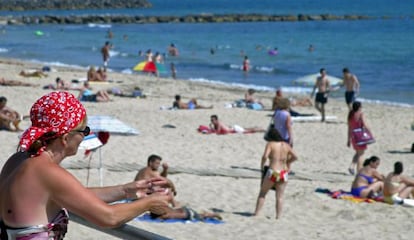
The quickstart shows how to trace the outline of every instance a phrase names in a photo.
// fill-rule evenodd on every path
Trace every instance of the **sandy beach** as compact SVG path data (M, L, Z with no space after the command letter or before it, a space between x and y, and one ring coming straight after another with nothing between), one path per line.
M104 185L112 185L132 181L140 166L144 166L149 154L158 154L168 163L173 173L168 176L175 182L178 191L177 200L196 209L221 212L225 223L217 225L202 223L152 223L133 220L128 224L174 239L276 239L412 239L414 232L411 222L414 216L414 209L380 203L355 203L344 200L335 200L324 194L314 192L316 188L341 189L349 191L353 177L348 174L347 169L354 152L351 148L346 147L347 127L346 122L347 108L342 99L330 99L327 105L327 114L338 118L327 123L313 122L295 122L293 126L294 132L294 148L300 159L292 166L297 175L291 177L285 193L284 213L280 220L275 220L275 195L269 192L261 216L252 218L260 183L260 160L265 144L262 133L251 134L211 135L200 134L196 130L199 125L209 125L210 115L217 114L223 122L232 125L267 128L272 112L233 108L225 108L227 104L243 97L245 89L227 86L168 79L157 79L149 76L108 73L111 83L92 84L93 89L127 88L140 87L148 98L124 98L111 96L113 101L106 103L83 103L89 115L111 115L140 131L139 136L120 136L112 135L101 151L105 166ZM414 133L411 129L414 113L413 108L363 103L363 110L368 123L376 139L376 143L369 146L365 156L378 155L381 159L380 172L386 174L391 171L395 161L403 162L406 175L414 176L413 154L408 153L414 140ZM67 81L86 77L86 70L56 67L44 78L24 78L18 75L21 70L42 67L35 64L2 58L0 62L1 77L10 80L18 80L39 85L39 87L0 87L0 95L8 98L8 106L27 116L33 101L48 92L41 87L54 82L57 76ZM87 160L83 158L84 151L80 150L76 156L66 159L62 164L85 185L88 172L86 168ZM108 235L71 222L66 239L114 239ZM185 101L194 97L203 105L215 105L212 110L164 110L171 105L175 94L181 94ZM0 131L0 167L15 150L19 133ZM267 107L271 107L272 92L258 92L257 96ZM94 168L90 173L89 186L96 186L100 183L98 171ZM318 114L314 107L294 107L298 112ZM92 166L96 166L99 158L97 153L92 156ZM29 120L24 120L21 125L24 129L30 125ZM168 123L176 128L163 128Z

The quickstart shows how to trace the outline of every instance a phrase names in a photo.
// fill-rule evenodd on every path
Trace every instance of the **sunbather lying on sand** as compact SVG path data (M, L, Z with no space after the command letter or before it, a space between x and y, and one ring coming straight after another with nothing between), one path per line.
M222 217L217 213L209 212L205 212L199 213L190 207L172 208L163 207L163 212L165 212L164 214L160 215L151 212L151 217L155 219L173 219L194 220L204 221L206 218L214 218L222 221Z
M175 97L175 101L173 103L173 108L180 109L211 109L214 107L212 106L206 107L198 104L196 99L195 98L191 99L188 103L184 103L181 99L181 97L180 95L176 95Z
M213 130L218 134L238 133L250 133L261 132L265 132L265 129L260 128L256 127L244 128L238 125L234 125L230 127L228 126L227 126L218 120L218 116L216 115L212 115L211 118L210 128Z
M0 78L0 85L3 86L20 86L35 87L40 86L36 84L26 83L21 81L13 80L7 80L3 78Z

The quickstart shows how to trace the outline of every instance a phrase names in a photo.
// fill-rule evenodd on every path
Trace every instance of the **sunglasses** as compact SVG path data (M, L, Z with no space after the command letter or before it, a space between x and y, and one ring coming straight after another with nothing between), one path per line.
M89 126L86 126L84 130L75 130L73 131L81 133L85 136L88 136L90 134L90 130L91 131Z

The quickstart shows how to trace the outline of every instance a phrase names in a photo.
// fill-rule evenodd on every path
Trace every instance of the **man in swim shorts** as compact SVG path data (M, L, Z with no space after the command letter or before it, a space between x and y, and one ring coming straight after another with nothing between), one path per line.
M101 48L101 52L103 59L103 63L105 70L107 67L110 56L110 50L112 46L109 41L106 41L104 46Z
M359 93L360 84L356 76L350 72L348 68L344 68L343 71L344 85L346 90L345 93L345 99L346 103L348 106L349 110L352 110L352 105L355 100L356 95Z
M330 84L329 80L326 75L326 71L324 68L320 69L320 75L317 79L312 92L311 97L312 98L315 93L315 90L318 89L318 92L316 93L315 102L315 108L321 113L322 117L321 121L324 122L325 120L325 105L327 102L330 89Z

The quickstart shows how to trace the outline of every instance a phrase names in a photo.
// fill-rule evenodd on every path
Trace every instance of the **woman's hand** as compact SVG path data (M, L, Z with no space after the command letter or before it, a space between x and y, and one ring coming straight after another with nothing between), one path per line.
M151 194L157 192L161 192L161 193L166 191L165 187L167 187L168 183L166 179L159 177L155 178L154 178L136 181L129 183L124 185L124 189L127 199L137 199L141 198L146 197Z

